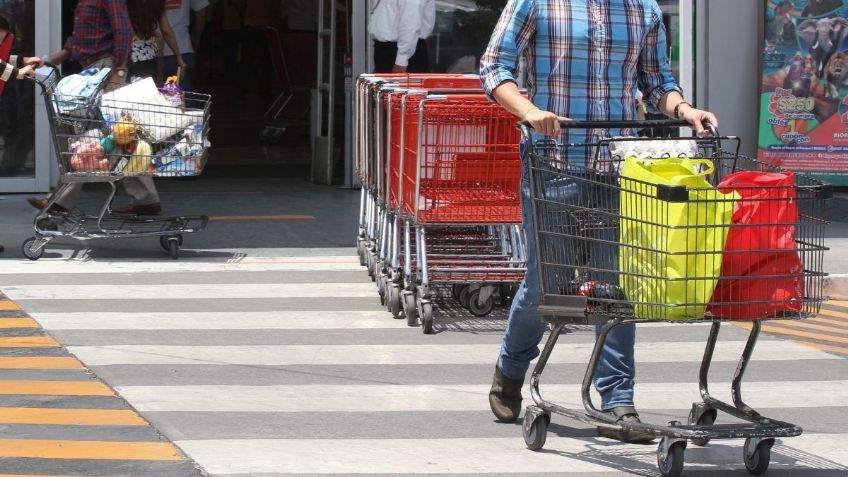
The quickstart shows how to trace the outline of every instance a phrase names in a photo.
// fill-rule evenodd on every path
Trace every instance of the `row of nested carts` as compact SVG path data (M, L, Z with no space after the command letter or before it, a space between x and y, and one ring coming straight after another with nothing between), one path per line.
M450 290L452 297L475 316L485 317L498 305L507 305L525 274L525 239L521 224L519 180L521 167L518 151L520 139L515 116L485 96L477 75L376 74L359 76L355 89L356 139L356 170L362 186L357 244L361 264L366 266L384 304L396 319L405 318L411 327L420 324L425 335L434 332L433 302L437 288Z

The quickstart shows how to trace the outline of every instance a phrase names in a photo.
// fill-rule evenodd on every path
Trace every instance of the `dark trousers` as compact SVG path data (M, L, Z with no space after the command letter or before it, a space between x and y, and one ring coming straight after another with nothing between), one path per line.
M397 50L397 42L384 42L374 41L374 73L391 73L396 60ZM428 57L427 46L425 40L419 39L413 56L409 60L407 72L412 73L423 73L428 72Z

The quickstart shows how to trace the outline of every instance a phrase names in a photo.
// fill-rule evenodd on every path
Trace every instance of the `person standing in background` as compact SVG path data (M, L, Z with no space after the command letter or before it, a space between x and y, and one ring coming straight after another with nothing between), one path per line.
M163 82L163 49L161 44L164 40L172 50L178 52L175 56L177 64L183 71L187 70L186 65L179 53L180 49L165 12L165 0L127 0L128 11L135 33L132 50L129 72L130 78L137 77L143 78L150 77L154 78L158 86Z
M427 72L429 68L429 59L425 40L432 34L435 24L435 0L372 0L368 29L374 45L374 73L418 73Z
M258 87L258 93L264 100L270 96L271 66L270 52L265 30L266 27L275 27L279 25L280 9L279 0L248 0L244 17L244 27L242 36L244 41L243 62L241 69L245 74L240 75L240 94L245 95L255 77Z
M181 85L185 91L195 91L192 75L196 51L206 22L206 10L209 4L208 0L166 0L165 8L167 17L176 38L181 58L186 66L181 78ZM164 57L164 73L165 77L176 75L178 66L174 51L166 45Z
M290 72L292 81L295 86L307 86L311 89L315 85L317 73L317 66L318 12L316 2L312 0L284 0L286 24L288 28L287 41L285 47L287 60L290 65L299 65L299 67Z

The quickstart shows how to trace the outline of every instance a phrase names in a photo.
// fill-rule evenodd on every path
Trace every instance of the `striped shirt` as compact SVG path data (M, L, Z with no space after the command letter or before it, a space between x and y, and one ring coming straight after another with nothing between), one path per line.
M537 107L574 120L636 120L636 92L641 90L646 100L656 107L663 96L669 92L681 90L672 75L667 50L666 34L661 11L655 0L509 0L496 26L487 49L481 60L480 74L484 89L489 94L505 81L514 82L519 58L523 55L526 60L529 97ZM595 142L604 137L620 135L622 131L579 131L563 132L562 142Z

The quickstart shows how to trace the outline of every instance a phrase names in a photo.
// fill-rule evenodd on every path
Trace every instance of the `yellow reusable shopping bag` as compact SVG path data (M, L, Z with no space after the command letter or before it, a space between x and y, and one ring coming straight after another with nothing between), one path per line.
M627 156L621 174L620 268L622 288L633 305L635 317L647 319L682 320L703 318L705 309L711 298L721 272L722 254L731 221L734 201L739 199L737 194L723 194L714 188L705 178L715 170L711 160L683 158L643 159Z

